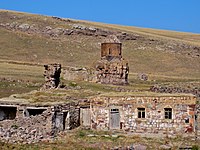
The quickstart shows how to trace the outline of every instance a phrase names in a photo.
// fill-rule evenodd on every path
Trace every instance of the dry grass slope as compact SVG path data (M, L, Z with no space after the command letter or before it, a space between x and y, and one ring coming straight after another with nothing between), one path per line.
M0 23L11 23L13 22L33 24L41 29L46 27L71 29L73 24L84 25L88 27L98 27L105 30L116 31L120 31L138 35L144 39L123 41L123 54L130 64L130 71L136 73L145 72L143 73L153 74L191 78L199 78L200 74L200 57L191 57L184 54L190 53L190 51L186 49L182 50L178 46L173 49L180 49L180 52L175 52L168 48L162 49L162 44L168 43L183 44L194 46L200 44L200 35L189 33L183 33L168 31L162 31L150 29L145 29L133 27L128 27L116 25L112 25L90 22L74 20L66 21L58 20L51 17L28 14L6 11L0 11L1 18ZM15 30L10 30L0 27L0 59L3 60L17 61L42 64L49 63L58 62L66 66L91 66L100 56L100 43L105 38L100 36L92 37L94 36L79 35L61 36L54 38L42 35L38 33L28 33ZM157 42L149 41L150 38Z

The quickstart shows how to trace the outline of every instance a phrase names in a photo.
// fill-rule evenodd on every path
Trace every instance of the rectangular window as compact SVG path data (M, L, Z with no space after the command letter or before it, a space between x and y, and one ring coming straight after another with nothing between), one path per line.
M145 118L145 108L138 108L138 118Z
M172 119L172 108L164 108L165 115L165 119Z

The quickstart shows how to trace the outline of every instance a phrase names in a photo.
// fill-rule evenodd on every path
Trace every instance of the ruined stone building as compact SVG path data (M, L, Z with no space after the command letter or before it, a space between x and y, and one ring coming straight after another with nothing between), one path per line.
M191 94L177 93L169 94L165 93L143 92L115 92L85 98L77 99L70 98L65 95L65 100L61 102L58 97L57 102L48 102L48 98L44 103L35 103L30 99L21 99L14 96L0 99L0 139L3 140L15 143L17 141L27 141L28 143L41 141L43 139L48 139L57 135L57 133L66 130L70 130L80 126L87 128L98 130L120 130L125 132L140 133L167 134L177 135L184 134L197 135L200 139L200 105L196 96ZM96 65L95 76L96 82L108 84L128 84L128 74L129 70L128 63L122 59L122 45L119 41L113 40L101 44L101 59ZM48 89L54 89L59 87L61 68L61 64L51 64L49 65L44 65L45 69L44 73L45 83L43 88ZM81 72L87 72L85 69Z
M129 69L128 62L123 59L122 56L122 43L119 42L121 41L115 40L110 40L112 41L107 41L101 44L101 60L97 62L96 67L97 82L101 83L110 84L119 84L119 85L128 83L128 77Z

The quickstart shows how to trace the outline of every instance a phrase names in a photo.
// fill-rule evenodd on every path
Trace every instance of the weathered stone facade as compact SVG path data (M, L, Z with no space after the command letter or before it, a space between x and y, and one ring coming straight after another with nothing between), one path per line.
M45 79L45 83L43 87L44 89L48 89L57 88L59 85L60 81L61 65L62 64L51 64L47 65L44 65L45 69L44 74Z
M116 129L133 132L134 133L152 133L173 134L190 133L194 133L195 129L195 115L196 97L193 95L189 95L185 94L177 95L166 94L154 96L142 94L140 95L134 94L131 96L105 96L95 97L91 99L91 105L90 109L91 121L90 127L94 129L107 130L112 129Z

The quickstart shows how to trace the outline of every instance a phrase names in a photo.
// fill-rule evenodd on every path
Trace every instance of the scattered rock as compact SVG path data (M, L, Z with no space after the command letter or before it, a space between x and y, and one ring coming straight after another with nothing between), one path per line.
M196 95L198 97L200 97L200 86L199 88L200 83L175 83L173 84L172 82L171 84L165 85L155 85L150 88L150 90L154 92L165 93L190 93Z
M31 27L30 26L29 24L22 24L18 26L18 30L19 29L23 31L29 31L27 30Z
M140 73L142 74L138 74L138 76L139 80L146 81L148 80L148 75L144 73Z
M173 148L169 145L161 145L160 147L159 145L159 150L171 150Z

